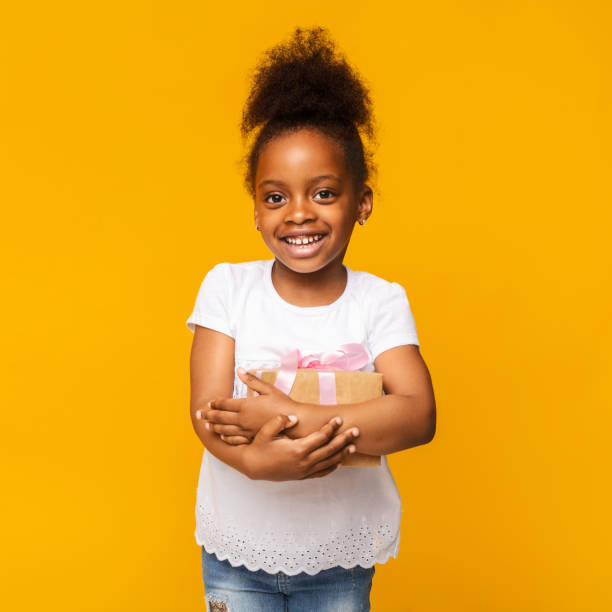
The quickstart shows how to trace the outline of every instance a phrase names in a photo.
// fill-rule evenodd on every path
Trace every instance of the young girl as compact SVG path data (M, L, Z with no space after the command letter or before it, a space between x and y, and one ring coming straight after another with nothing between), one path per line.
M364 225L372 210L373 191L367 184L372 171L358 129L372 137L372 110L367 89L321 28L296 29L289 43L272 48L257 69L243 116L242 135L261 125L247 158L246 184L254 203L254 221L274 259L218 264L206 273L187 324L194 335L191 357L191 416L195 430L205 447L198 485L195 540L201 546L204 587L209 611L367 611L375 564L398 556L402 503L385 455L429 442L435 431L435 403L429 372L421 356L414 321L404 287L369 273L350 269L342 263L356 222ZM300 403L245 370L280 367L282 357L298 348L301 355L332 351L349 342L363 345L369 361L360 371L383 373L383 396L355 404L327 405ZM353 451L382 456L380 467L338 467L345 457ZM228 240L234 239L231 228L223 228ZM247 399L247 386L257 393Z

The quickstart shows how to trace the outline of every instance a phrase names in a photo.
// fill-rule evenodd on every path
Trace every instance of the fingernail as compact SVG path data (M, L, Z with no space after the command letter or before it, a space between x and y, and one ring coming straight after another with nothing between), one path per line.
M211 429L211 425L208 421L205 425L205 427L208 431L209 430Z
M351 453L351 454L355 452L356 448L354 445L352 445L348 447L348 452Z
M211 401L208 401L207 405L210 409L211 407Z
M220 434L220 438L223 440L225 440L225 438L223 434Z
M358 436L359 434L359 429L356 427L352 429L352 432L354 436Z
M237 369L238 373L243 374L247 373L246 372L246 371L243 367L239 366Z
M335 417L334 421L336 421L334 422L339 425L343 422L342 421L341 417Z
M298 417L295 415L289 415L288 418L291 423L296 422Z
M196 417L197 419L201 419L201 409L200 409L196 411Z

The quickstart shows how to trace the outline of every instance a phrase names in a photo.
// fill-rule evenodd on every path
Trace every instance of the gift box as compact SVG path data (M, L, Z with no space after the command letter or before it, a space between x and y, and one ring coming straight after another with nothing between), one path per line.
M366 372L354 371L358 366L363 368L364 360L367 364L367 354L360 345L348 344L330 352L300 357L298 350L283 358L280 369L250 369L250 373L276 386L296 401L321 405L358 403L379 397L383 394L383 374L376 372ZM356 452L344 458L338 467L350 467L381 466L381 457ZM258 393L247 387L247 397L255 397Z

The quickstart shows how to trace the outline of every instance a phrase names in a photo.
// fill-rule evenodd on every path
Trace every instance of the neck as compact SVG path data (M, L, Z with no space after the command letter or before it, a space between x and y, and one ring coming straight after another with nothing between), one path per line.
M298 306L312 307L330 304L339 298L345 290L347 281L347 272L342 262L343 256L323 268L310 273L299 273L289 268L279 260L275 259L272 269L272 282L277 292L285 301Z

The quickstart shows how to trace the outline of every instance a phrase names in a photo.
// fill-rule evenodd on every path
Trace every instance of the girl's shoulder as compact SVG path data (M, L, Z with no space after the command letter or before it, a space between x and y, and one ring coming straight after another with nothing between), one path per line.
M255 260L235 263L225 262L221 262L212 267L207 274L219 280L219 282L227 283L239 286L243 286L250 281L258 281L263 277L270 263L270 260Z
M389 292L396 292L403 289L402 285L395 281L391 281L369 272L351 269L351 273L353 278L353 283L355 290L365 297L374 298L378 296L382 297L389 294Z

